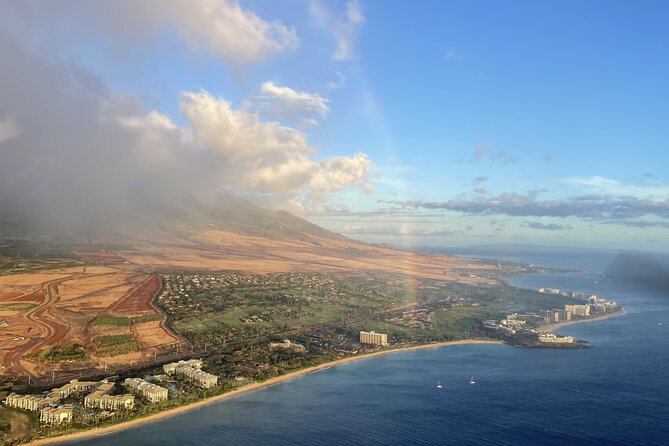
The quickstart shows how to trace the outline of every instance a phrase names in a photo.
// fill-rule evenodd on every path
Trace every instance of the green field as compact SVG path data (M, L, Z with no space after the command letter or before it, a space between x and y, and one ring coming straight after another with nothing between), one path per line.
M16 302L14 303L10 303L0 304L0 311L26 311L37 307L37 305L32 303L22 302Z
M134 324L143 323L153 321L158 321L162 320L162 316L158 314L153 314L149 315L146 315L134 317L131 318L131 322Z
M84 347L78 344L73 344L68 346L54 346L43 352L40 356L40 360L49 360L54 362L84 359L86 355Z
M91 325L100 325L123 326L130 326L130 320L128 317L114 316L99 316L91 321Z
M134 336L131 334L124 334L120 335L113 335L97 336L96 341L100 346L96 351L99 356L114 356L124 354L141 350L141 346L134 340Z

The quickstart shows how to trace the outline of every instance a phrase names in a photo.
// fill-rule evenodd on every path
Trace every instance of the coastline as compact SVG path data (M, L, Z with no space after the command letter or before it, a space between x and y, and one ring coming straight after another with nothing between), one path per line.
M542 331L552 332L559 329L570 325L589 322L598 321L604 320L617 317L624 316L626 313L624 309L613 313L607 314L593 318L573 320L567 321L558 322L541 326L540 329Z
M355 361L401 352L439 348L457 345L482 344L505 344L496 340L459 340L396 348L339 359L303 369L298 370L260 382L251 383L234 390L203 400L140 418L100 428L52 437L34 440L24 444L28 446L49 445L61 443L66 441L81 440L96 437L158 421L202 407L210 405L226 399L271 386L327 368L343 365Z

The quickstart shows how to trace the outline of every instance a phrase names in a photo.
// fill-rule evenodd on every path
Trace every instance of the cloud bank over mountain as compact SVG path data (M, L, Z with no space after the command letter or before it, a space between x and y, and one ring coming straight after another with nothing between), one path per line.
M178 124L160 111L145 108L138 96L111 91L102 79L75 63L55 60L12 33L3 33L0 37L0 60L9 61L0 72L0 217L61 227L78 226L115 214L128 215L148 205L161 206L185 195L212 201L221 191L259 197L263 204L299 212L318 211L332 193L347 187L369 189L368 176L373 162L363 153L332 158L319 158L317 148L310 145L306 133L277 121L267 120L261 115L204 91L183 91L177 99L186 124ZM266 36L291 41L293 34L283 27L268 31L257 16L240 9L235 2L202 2L202 7L233 26L243 26L256 37L256 48L242 51L249 57L244 61L222 47L207 48L227 60L246 63L285 47L262 39ZM327 101L317 96L309 97L296 91L268 84L264 90L296 108L303 106L323 117L327 112ZM197 17L171 17L180 2L172 2L162 16L178 27L197 28ZM213 30L199 30L197 36L213 41L220 40ZM139 16L155 5L150 2L138 2ZM130 3L119 2L109 6L112 23L116 9ZM22 15L41 14L31 9L33 3L27 2ZM86 8L80 14L94 14Z

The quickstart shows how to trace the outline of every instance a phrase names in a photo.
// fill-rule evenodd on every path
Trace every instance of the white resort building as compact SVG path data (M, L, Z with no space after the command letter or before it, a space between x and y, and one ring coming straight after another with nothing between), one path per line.
M360 343L363 344L381 345L384 346L388 345L387 334L381 333L376 333L373 331L368 332L364 331L360 331Z
M270 342L270 349L291 349L295 351L304 351L306 350L305 346L299 343L293 342L285 338L282 342Z
M47 407L43 408L40 412L40 422L47 424L60 424L64 422L68 423L72 422L74 410L74 406L71 404L67 404L56 407Z
M200 370L203 361L194 359L187 361L181 361L174 363L166 364L162 367L166 374L171 375L177 375L182 376L189 380L194 382L199 386L205 388L210 388L216 386L218 383L218 377Z
M128 390L147 399L149 402L157 402L169 399L168 398L168 389L149 382L139 378L127 378L125 381L125 385Z
M84 398L84 406L87 408L97 408L107 410L115 410L123 408L128 409L132 409L134 406L134 396L129 394L119 395L108 395L114 386L114 383L104 382L92 392Z

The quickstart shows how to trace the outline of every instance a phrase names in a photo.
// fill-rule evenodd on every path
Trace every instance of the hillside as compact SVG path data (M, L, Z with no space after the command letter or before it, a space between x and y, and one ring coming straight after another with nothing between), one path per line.
M217 270L232 269L258 273L290 271L343 271L372 270L401 272L426 278L453 280L460 277L456 270L469 267L463 259L442 255L409 253L386 246L370 245L334 233L286 212L263 209L246 200L222 194L213 205L207 205L191 197L166 203L145 202L143 206L135 206L133 212L107 214L100 212L65 230L59 227L55 229L43 224L23 225L17 223L5 224L0 234L4 239L0 251L0 255L36 259L65 258L90 260L121 265L128 269L157 269L161 270L190 269Z

